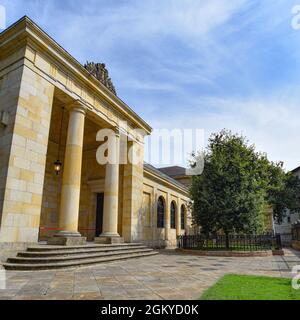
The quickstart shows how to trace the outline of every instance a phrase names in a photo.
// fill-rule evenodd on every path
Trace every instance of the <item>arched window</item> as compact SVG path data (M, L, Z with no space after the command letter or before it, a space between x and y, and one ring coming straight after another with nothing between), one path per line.
M174 201L171 202L170 213L170 218L171 226L170 224L171 229L176 229L176 207Z
M157 207L157 228L164 228L164 222L165 208L164 201L162 197L160 197L158 198Z
M185 229L185 207L183 204L181 207L181 229Z

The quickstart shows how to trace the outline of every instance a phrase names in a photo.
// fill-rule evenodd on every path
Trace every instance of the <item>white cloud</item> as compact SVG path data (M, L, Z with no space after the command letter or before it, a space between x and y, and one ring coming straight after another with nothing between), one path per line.
M168 119L153 117L151 123L154 128L167 128L172 129L174 123L181 128L197 128L205 130L206 138L213 132L217 132L225 128L237 133L241 133L249 139L250 143L254 143L258 151L266 152L270 160L277 161L284 161L286 170L290 170L300 165L299 154L298 141L300 141L300 110L297 103L285 95L290 92L285 90L272 97L261 97L256 100L250 99L235 99L231 98L225 99L213 98L209 97L194 105L193 111L186 112L183 108L181 113L172 113ZM212 108L213 112L200 112L204 107L206 111ZM298 88L294 88L296 92Z
M130 18L127 27L131 24L136 26L130 31L145 35L153 33L158 34L172 34L178 36L200 36L206 34L214 28L228 21L237 10L241 8L247 1L245 0L212 0L208 1L188 0L165 0L163 1L139 1L135 10L131 7L126 8L126 16ZM126 33L126 25L124 31Z
M153 37L171 35L179 37L188 42L192 36L195 39L205 36L215 28L224 24L231 19L234 14L244 7L249 0L212 0L208 1L190 0L146 0L142 1L136 0L134 1L129 1L124 4L109 6L102 5L96 1L87 1L83 4L77 1L77 10L62 10L62 5L57 5L56 1L46 3L37 1L29 1L26 3L27 11L30 11L33 18L37 18L40 24L55 28L62 20L64 23L62 28L56 28L55 32L61 36L64 40L74 41L74 35L84 41L84 39L97 39L97 42L93 42L93 45L98 46L105 44L103 50L107 50L111 46L116 47L116 40L136 39L142 42L149 42ZM10 11L16 11L17 6L13 7L8 3ZM23 7L21 0L19 7Z
M300 80L285 74L285 69L300 57L299 33L290 28L292 0L166 0L90 1L14 1L2 0L12 22L26 13L73 55L82 62L89 59L107 62L114 83L126 96L126 102L134 101L138 113L142 113L147 121L155 128L205 128L207 135L225 127L244 134L262 151L266 151L272 160L284 160L288 169L292 169L300 164L298 146L300 137L298 101L300 100L299 88L294 87ZM135 55L137 51L142 55L137 63ZM271 61L262 75L261 69ZM160 94L164 94L164 100L160 101ZM167 111L163 116L160 110ZM147 93L144 97L140 92Z

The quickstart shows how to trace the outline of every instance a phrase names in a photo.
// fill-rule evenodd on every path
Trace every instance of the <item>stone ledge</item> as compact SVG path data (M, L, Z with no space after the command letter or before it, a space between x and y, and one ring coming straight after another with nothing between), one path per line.
M276 250L272 250L272 254L275 256L283 256L284 254L284 250L280 249Z
M202 250L184 249L178 249L178 248L174 251L179 252L185 254L197 255L202 256L207 256L228 257L263 257L275 255L284 255L284 254L283 250L277 250L271 251L273 250L257 251L206 251Z

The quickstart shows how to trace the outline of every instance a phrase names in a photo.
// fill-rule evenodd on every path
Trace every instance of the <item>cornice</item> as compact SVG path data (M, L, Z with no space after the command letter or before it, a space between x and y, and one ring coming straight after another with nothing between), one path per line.
M189 198L189 194L187 189L183 186L181 189L179 186L172 183L166 179L150 170L146 167L144 167L144 175L153 180L153 179L174 190L175 190L180 193L185 195L185 196Z

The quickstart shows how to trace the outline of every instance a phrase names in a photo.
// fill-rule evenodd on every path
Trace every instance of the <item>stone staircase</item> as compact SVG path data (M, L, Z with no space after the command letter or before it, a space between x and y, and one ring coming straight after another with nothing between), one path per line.
M113 261L135 258L150 256L158 254L158 252L139 243L124 243L122 244L90 244L78 246L59 246L41 245L32 247L28 247L26 251L19 252L15 258L8 258L6 263L3 264L3 267L8 270L42 270L62 268L75 267L95 264Z

